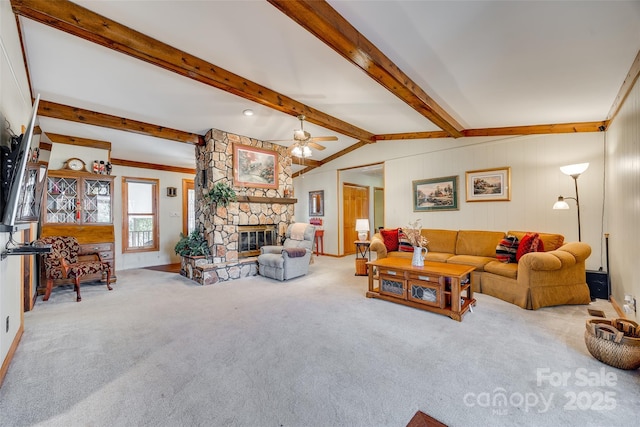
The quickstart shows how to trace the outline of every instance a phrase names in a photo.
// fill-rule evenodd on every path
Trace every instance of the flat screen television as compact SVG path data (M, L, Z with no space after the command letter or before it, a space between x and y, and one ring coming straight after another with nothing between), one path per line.
M2 199L2 225L11 228L15 227L18 223L20 204L25 198L24 189L25 191L24 182L31 144L32 143L40 96L38 94L32 108L32 113L25 131L21 136L16 138L16 144L12 144L11 151L3 153L2 160L2 193L1 191Z

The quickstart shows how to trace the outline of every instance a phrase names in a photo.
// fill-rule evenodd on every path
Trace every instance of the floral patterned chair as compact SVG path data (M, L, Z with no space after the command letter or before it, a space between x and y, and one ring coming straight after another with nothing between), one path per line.
M77 295L77 301L81 302L80 281L83 276L100 273L106 275L106 285L109 291L113 289L110 285L111 271L110 265L106 262L102 261L98 253L79 255L80 246L76 238L71 236L51 236L37 240L41 244L51 244L51 252L42 255L42 260L44 264L46 282L47 280L45 295L43 299L45 301L49 300L53 285L53 280L58 279L74 279L74 289Z

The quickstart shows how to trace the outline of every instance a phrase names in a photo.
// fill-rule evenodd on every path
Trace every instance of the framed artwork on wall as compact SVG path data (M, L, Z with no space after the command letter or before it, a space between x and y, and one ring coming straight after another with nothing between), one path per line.
M458 176L449 176L445 177L413 181L413 208L414 212L431 211L458 210Z
M324 190L317 191L309 191L309 216L324 216Z
M241 144L233 144L233 164L234 186L245 187L270 188L277 189L279 185L278 178L279 177L278 170L279 161L277 152Z
M503 167L499 168L469 171L466 172L466 202L496 201L510 201L510 167Z

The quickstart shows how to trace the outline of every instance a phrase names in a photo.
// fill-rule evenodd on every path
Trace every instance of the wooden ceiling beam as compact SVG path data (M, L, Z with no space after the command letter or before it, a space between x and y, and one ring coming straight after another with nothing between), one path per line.
M322 166L324 163L324 161L307 158L302 159L298 157L292 156L291 158L292 166L295 165L301 165L314 168Z
M542 134L574 133L585 132L597 132L606 130L609 124L608 120L603 121L556 124L534 125L507 127L472 129L466 129L462 131L464 137L498 136L525 135ZM443 131L429 131L425 132L414 132L374 135L374 141L395 140L404 140L423 139L446 138L450 137Z
M195 175L196 171L194 168L184 168L151 163L133 161L121 159L112 158L111 161L112 165L147 169L158 170L188 174Z
M632 64L628 73L623 82L607 116L607 120L613 120L630 92L634 86L640 74L640 51L639 51Z
M555 124L535 125L491 128L477 129L467 129L463 131L465 137L486 136L498 136L521 135L570 133L589 132L597 132L606 130L609 121L598 121L596 122L566 123L562 124Z
M187 53L143 34L66 0L11 0L14 13L36 21L116 51L123 53L181 75L282 112L295 116L304 113L307 121L342 134L358 139L371 140L373 134L290 98Z
M39 116L48 117L103 127L140 134L189 144L200 145L204 145L204 138L200 135L133 120L60 104L45 100L41 100L39 104L38 113Z
M350 62L360 68L368 75L418 112L453 137L461 137L463 127L446 111L440 106L390 59L379 49L359 32L343 17L325 1L311 0L292 1L288 0L267 0L278 9L326 44Z
M374 135L374 141L393 140L423 139L445 138L449 138L451 136L449 134L443 131L428 131L424 132L414 132L402 133L388 134Z
M52 133L46 133L47 137L54 143L58 143L72 145L101 149L111 151L111 143L107 141L96 140Z

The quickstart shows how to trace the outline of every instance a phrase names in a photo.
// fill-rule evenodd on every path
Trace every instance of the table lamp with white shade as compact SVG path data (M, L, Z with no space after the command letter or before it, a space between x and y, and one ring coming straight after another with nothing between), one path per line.
M369 220L365 218L366 219L356 219L356 221L355 228L358 233L358 240L363 241L367 240L367 236L369 231Z

